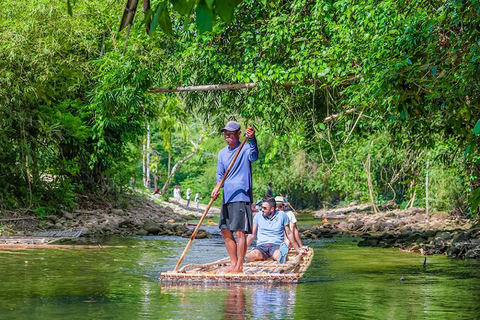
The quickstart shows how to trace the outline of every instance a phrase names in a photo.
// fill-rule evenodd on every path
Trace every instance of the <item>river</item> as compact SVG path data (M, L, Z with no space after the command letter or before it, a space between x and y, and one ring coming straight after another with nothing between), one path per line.
M94 250L46 250L0 251L0 319L235 319L476 319L480 317L480 260L453 260L443 256L429 256L424 267L424 257L418 254L400 252L396 249L362 248L356 246L357 238L338 238L311 241L307 244L315 249L314 260L300 283L296 285L266 286L262 285L162 285L158 280L160 272L172 269L189 239L175 237L145 237L141 238L110 238L104 244L129 246L125 248ZM214 238L194 241L183 264L212 262L226 255L222 240L214 226L208 230L215 233Z

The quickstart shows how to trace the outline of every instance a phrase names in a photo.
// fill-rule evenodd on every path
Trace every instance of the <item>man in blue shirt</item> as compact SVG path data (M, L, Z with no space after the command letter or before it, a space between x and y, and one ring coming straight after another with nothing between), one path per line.
M221 188L223 187L223 199L219 225L225 242L226 248L230 258L230 265L224 272L241 273L243 270L243 261L247 250L246 239L246 234L252 233L252 217L251 204L253 200L251 168L251 162L258 160L258 150L255 135L255 130L251 127L246 128L246 135L249 139L249 144L244 146L232 167L225 180L223 186L220 183L225 173L240 145L241 127L239 123L231 120L222 130L227 146L219 152L218 157L216 179L217 183L211 194L213 199L217 199Z
M274 198L264 199L262 206L262 214L255 215L253 222L253 228L252 233L248 235L247 242L247 247L251 245L256 236L257 238L257 246L245 256L245 257L248 262L272 258L277 261L284 263L284 259L288 253L288 246L284 242L284 233L298 252L304 253L304 249L300 248L294 240L294 236L292 231L289 226L290 220L284 212L276 210L276 204Z

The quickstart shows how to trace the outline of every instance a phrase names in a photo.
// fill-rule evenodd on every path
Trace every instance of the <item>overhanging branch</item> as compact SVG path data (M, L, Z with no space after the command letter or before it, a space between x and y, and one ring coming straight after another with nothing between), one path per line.
M260 84L256 83L245 83L243 84L219 85L205 85L195 86L164 88L155 88L150 90L150 93L175 92L183 92L204 91L227 90L252 89Z
M330 116L325 118L323 121L325 123L330 122L330 121L340 117L342 115L346 115L354 112L358 110L356 108L352 108L340 113L336 114Z
M176 92L184 92L205 91L230 90L251 89L260 85L260 83L245 83L241 84L232 84L210 85L189 86L185 87L166 87L154 88L149 91L151 93ZM281 86L287 87L299 84L304 85L318 84L321 82L317 79L313 79L300 82L288 82L281 84L276 85Z

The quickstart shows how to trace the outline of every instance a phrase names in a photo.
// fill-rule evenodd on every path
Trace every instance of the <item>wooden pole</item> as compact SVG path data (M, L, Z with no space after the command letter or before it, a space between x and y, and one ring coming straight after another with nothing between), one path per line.
M286 201L284 196L280 193L279 193L281 197L283 197L285 202L287 203L285 204L288 204L290 208L291 208L295 215L298 215L298 213L290 203L289 201Z
M286 202L292 210L294 213L294 214L298 216L298 213L290 203L291 202L287 201Z
M194 239L200 227L210 208L215 200L212 196L210 201L200 219L190 238L190 239L185 248L176 265L173 271L177 271ZM246 136L240 145L235 155L227 169L224 174L221 181L220 182L220 186L222 186L228 174L236 160L239 154L247 140Z

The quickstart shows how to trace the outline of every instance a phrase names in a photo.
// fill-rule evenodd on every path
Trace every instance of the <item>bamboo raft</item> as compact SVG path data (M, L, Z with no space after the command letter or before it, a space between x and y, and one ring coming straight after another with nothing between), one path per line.
M164 283L207 283L211 282L216 283L277 283L297 283L309 266L313 258L313 249L309 248L306 254L299 254L292 248L288 253L286 264L279 264L273 260L257 261L244 264L243 269L244 273L225 273L221 270L228 266L230 262L229 257L207 264L192 264L184 266L177 271L167 271L160 274L160 281Z

